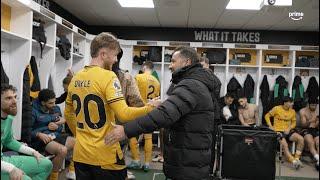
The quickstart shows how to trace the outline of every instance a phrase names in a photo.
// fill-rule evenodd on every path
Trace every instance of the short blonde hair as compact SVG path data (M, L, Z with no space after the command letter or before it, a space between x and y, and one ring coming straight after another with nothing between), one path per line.
M101 48L106 48L120 51L120 45L116 37L110 33L106 32L103 32L99 34L92 40L90 48L90 53L92 58L94 58L98 56L98 53Z

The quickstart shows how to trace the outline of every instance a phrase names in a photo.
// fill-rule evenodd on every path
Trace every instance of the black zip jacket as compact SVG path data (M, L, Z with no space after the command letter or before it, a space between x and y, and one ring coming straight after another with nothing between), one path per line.
M124 129L127 137L134 137L143 133L149 133L160 128L165 128L164 137L164 158L163 171L167 178L183 180L191 180L208 178L210 165L211 153L212 135L214 112L212 97L213 85L213 77L199 64L187 66L173 73L172 80L173 84L168 93L169 97L162 104L147 115L124 125Z

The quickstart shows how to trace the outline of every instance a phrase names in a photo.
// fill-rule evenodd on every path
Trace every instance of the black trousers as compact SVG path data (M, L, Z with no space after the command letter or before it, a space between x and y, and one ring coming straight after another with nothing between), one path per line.
M127 176L127 170L126 168L121 170L109 170L103 169L99 166L95 166L77 162L74 162L76 177L77 180L99 180L104 179L109 180L125 180Z

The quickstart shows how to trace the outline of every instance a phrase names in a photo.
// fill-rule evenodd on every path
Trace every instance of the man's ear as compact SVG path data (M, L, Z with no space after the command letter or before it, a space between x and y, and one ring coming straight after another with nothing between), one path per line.
M187 61L187 65L191 65L192 63L191 59L188 58Z

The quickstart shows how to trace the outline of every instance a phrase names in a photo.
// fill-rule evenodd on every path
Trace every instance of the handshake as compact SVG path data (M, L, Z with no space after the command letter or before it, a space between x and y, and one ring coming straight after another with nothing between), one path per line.
M157 107L162 103L160 97L159 96L157 97L152 99L148 99L148 101L147 105L154 106L152 107Z

